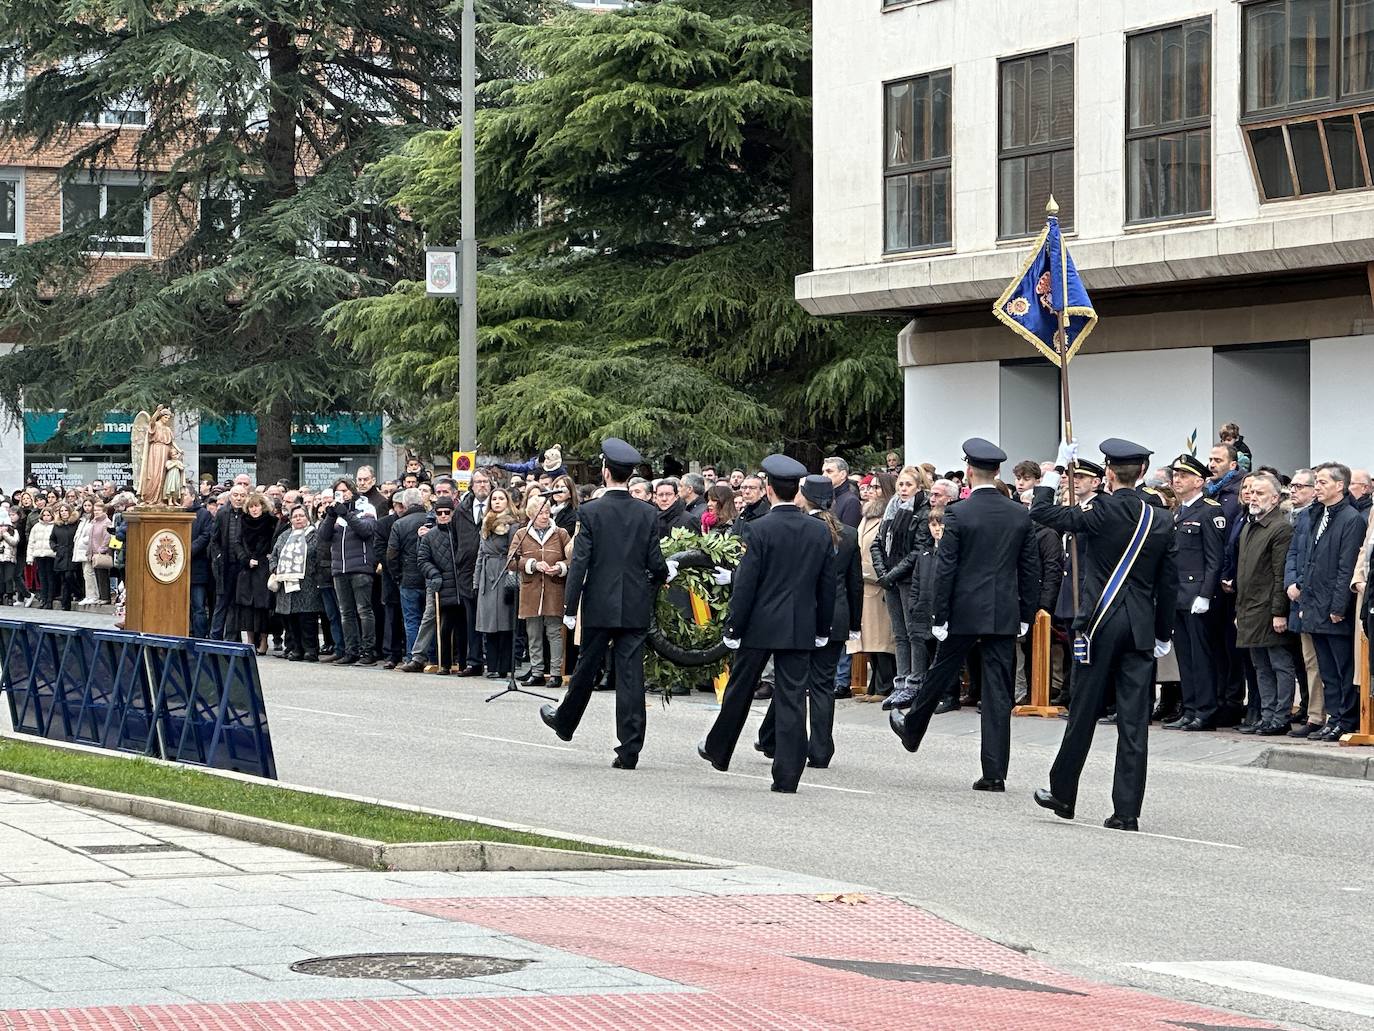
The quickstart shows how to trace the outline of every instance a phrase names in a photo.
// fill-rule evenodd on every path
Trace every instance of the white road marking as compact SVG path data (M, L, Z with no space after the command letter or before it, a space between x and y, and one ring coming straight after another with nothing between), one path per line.
M460 732L460 735L489 741L513 744L550 750L555 750L569 752L577 751L577 749L501 737L484 735L467 732Z
M1136 836L1156 838L1166 840L1237 850L1244 850L1243 846L1233 844L1210 841L1150 832L1136 831L1138 832L1127 832ZM1108 832L1109 828L1087 824L1091 828ZM1119 831L1112 831L1112 833L1119 834L1124 833Z
M1251 961L1163 962L1134 964L1138 969L1330 1010L1374 1017L1374 985L1338 979L1304 971Z
M299 707L275 703L270 707L274 710L284 710L308 713L352 719L366 719L366 717L358 715L308 708Z
M806 789L815 788L857 794L870 795L874 792L818 783L809 779L804 782ZM731 772L725 772L726 776L772 782L772 777L753 775Z

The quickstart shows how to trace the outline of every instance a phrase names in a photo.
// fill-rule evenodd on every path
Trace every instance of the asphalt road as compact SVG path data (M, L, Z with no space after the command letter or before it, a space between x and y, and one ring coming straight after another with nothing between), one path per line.
M1062 728L1059 721L1015 719L1008 793L990 796L969 790L979 773L977 716L970 709L937 717L919 755L903 752L876 705L842 701L836 714L836 760L828 771L808 770L795 797L770 793L768 762L749 747L763 708L757 704L729 775L717 773L695 756L695 745L714 719L714 698L706 695L650 703L646 749L636 772L612 770L613 698L598 692L573 743L561 743L538 721L538 700L516 694L485 704L493 682L265 660L260 663L281 780L623 841L856 881L904 897L993 940L1036 953L1062 967L1302 1027L1374 1028L1374 1008L1355 1004L1349 1012L1143 970L1138 963L1268 963L1319 994L1329 990L1309 974L1374 986L1370 929L1374 924L1374 783L1278 772L1246 766L1270 743L1229 735L1152 731L1152 758L1141 835L1107 831L1114 731L1100 727L1072 824L1035 807L1029 793L1045 783ZM82 614L70 621L106 625L109 618Z

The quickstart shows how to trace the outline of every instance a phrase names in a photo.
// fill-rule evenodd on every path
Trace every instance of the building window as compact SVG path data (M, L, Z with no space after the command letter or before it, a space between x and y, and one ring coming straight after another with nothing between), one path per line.
M1000 62L999 213L999 238L1013 238L1031 234L1044 223L1046 202L1053 195L1060 207L1059 222L1066 229L1072 228L1074 219L1074 70L1072 45Z
M149 107L146 99L131 93L112 98L99 114L98 124L102 127L121 127L125 126L142 127L147 126Z
M891 252L949 246L952 241L951 219L951 73L947 70L891 83L884 86L885 120L884 168L885 250Z
M16 247L23 241L22 173L0 172L0 250Z
M1128 222L1139 222L1205 214L1211 211L1211 22L1205 18L1130 35L1127 44L1127 150Z
M1263 199L1273 200L1370 188L1371 151L1374 147L1374 0L1263 0L1246 5L1243 12L1244 132Z
M151 227L150 207L142 186L136 183L104 182L67 183L62 186L62 229L67 231L101 219L106 223L89 237L88 248L91 252L140 255L150 255Z
M26 77L25 67L22 62L12 57L0 57L0 102L8 101L20 95L25 87Z

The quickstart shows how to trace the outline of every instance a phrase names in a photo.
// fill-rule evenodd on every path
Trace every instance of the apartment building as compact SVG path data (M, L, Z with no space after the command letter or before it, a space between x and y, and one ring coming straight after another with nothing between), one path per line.
M1059 434L1058 371L992 318L991 305L1022 265L1053 194L1071 251L1102 321L1070 368L1075 432L1089 454L1106 435L1133 438L1172 459L1195 432L1204 450L1222 421L1238 421L1259 462L1289 469L1331 456L1360 465L1374 460L1374 413L1363 397L1374 362L1374 3L1365 0L1064 0L848 0L815 4L815 269L796 280L796 299L815 315L882 313L908 319L896 343L905 386L904 436L908 456L953 466L962 439L977 434L1000 440L1013 459L1051 456Z

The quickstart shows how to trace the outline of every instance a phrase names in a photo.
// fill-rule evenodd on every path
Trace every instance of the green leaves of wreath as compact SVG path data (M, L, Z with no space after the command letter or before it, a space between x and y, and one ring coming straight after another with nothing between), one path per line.
M650 648L646 670L649 682L667 694L687 692L714 679L723 671L728 650L721 641L724 618L733 588L716 584L711 576L718 565L734 571L744 551L742 541L734 535L701 535L678 527L660 543L665 557L679 561L679 572L672 584L658 594L648 637ZM703 599L710 609L710 620L699 627L693 618L689 597L692 593Z

